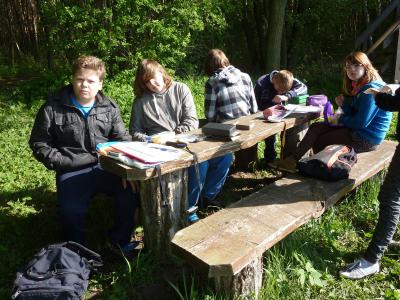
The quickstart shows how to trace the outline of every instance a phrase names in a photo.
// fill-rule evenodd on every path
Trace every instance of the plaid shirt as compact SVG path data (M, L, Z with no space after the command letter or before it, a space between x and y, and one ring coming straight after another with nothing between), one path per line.
M232 66L227 67L219 70L209 78L205 85L205 115L209 122L222 122L227 120L234 119L257 112L257 105L254 93L252 82L249 75Z

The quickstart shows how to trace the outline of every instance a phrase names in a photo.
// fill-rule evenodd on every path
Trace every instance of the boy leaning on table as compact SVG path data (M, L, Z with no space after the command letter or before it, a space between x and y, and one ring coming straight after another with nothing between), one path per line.
M259 110L264 111L265 109L275 105L287 102L290 99L298 96L307 94L307 86L299 80L293 76L292 72L285 70L275 70L270 73L261 76L256 82L254 90L257 103ZM290 150L297 146L297 144L302 138L304 134L303 130L305 126L299 126L296 128L288 129L285 148L281 150L285 152L285 156L289 155ZM265 139L264 158L267 164L275 161L277 154L275 149L276 139L276 135L273 135Z
M96 144L111 141L130 141L131 137L125 128L118 106L101 91L106 72L105 65L103 61L96 57L90 56L81 56L72 64L72 82L49 96L48 100L40 109L36 117L29 141L34 157L45 165L45 167L56 172L57 197L64 234L64 239L84 244L86 240L86 230L85 221L91 198L98 193L104 193L114 197L115 217L114 228L108 233L111 244L125 254L129 254L136 247L131 241L131 235L134 229L133 216L138 200L137 195L130 185L122 181L120 177L101 169L96 151Z

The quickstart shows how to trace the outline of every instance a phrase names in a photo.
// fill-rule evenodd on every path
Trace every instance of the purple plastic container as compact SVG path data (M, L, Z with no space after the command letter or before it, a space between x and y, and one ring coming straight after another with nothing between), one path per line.
M329 117L334 116L335 114L333 107L330 101L327 101L327 102L324 106L323 114L324 118L324 122L330 126L335 127L341 127L344 125L340 124L335 124L331 122L329 122ZM335 116L338 117L338 116L339 115Z
M327 103L328 99L326 95L320 94L322 95L312 95L307 98L307 105L316 106L323 106Z
M324 118L324 121L325 123L330 125L328 117L332 116L334 114L333 111L333 107L331 103L329 102L331 101L327 101L325 105L324 106L323 114Z

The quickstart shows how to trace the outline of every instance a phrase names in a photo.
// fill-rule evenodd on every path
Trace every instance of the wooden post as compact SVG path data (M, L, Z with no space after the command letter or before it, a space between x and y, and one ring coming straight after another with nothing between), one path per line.
M303 139L307 132L309 125L309 123L304 123L292 128L287 129L286 132L285 144L283 148L281 148L281 158L286 158L291 155L292 155L295 150L302 139ZM304 156L308 156L309 151L307 151L307 152ZM282 134L284 133L281 133L281 142L282 140Z
M143 216L144 236L144 242L145 248L149 249L154 252L157 256L161 257L166 254L171 254L171 249L170 242L177 231L185 226L186 212L188 206L187 201L187 168L165 174L161 176L161 181L163 185L166 197L167 206L163 206L163 200L161 196L159 179L157 177L147 180L141 182L141 207Z
M257 299L260 288L261 290L262 282L263 268L262 255L255 258L245 267L238 273L233 276L223 276L215 277L214 279L216 291L232 298L233 299L237 299L243 297L249 296L255 299Z

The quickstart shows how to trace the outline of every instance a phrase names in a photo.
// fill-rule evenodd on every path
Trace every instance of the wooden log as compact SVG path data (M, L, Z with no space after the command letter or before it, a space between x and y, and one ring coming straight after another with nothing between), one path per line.
M151 249L157 257L162 257L166 254L171 253L171 246L170 242L177 231L181 229L185 226L186 212L188 206L187 197L187 169L181 169L161 176L161 180L166 196L165 200L167 205L163 205L164 200L161 195L159 179L154 178L141 182L141 188L140 192L141 198L141 206L143 218L144 233L144 244L146 249Z
M217 292L225 295L233 299L237 299L241 297L245 298L249 297L257 299L259 291L262 285L263 270L263 266L262 255L256 257L245 267L238 273L233 276L218 276L214 278L215 288Z

